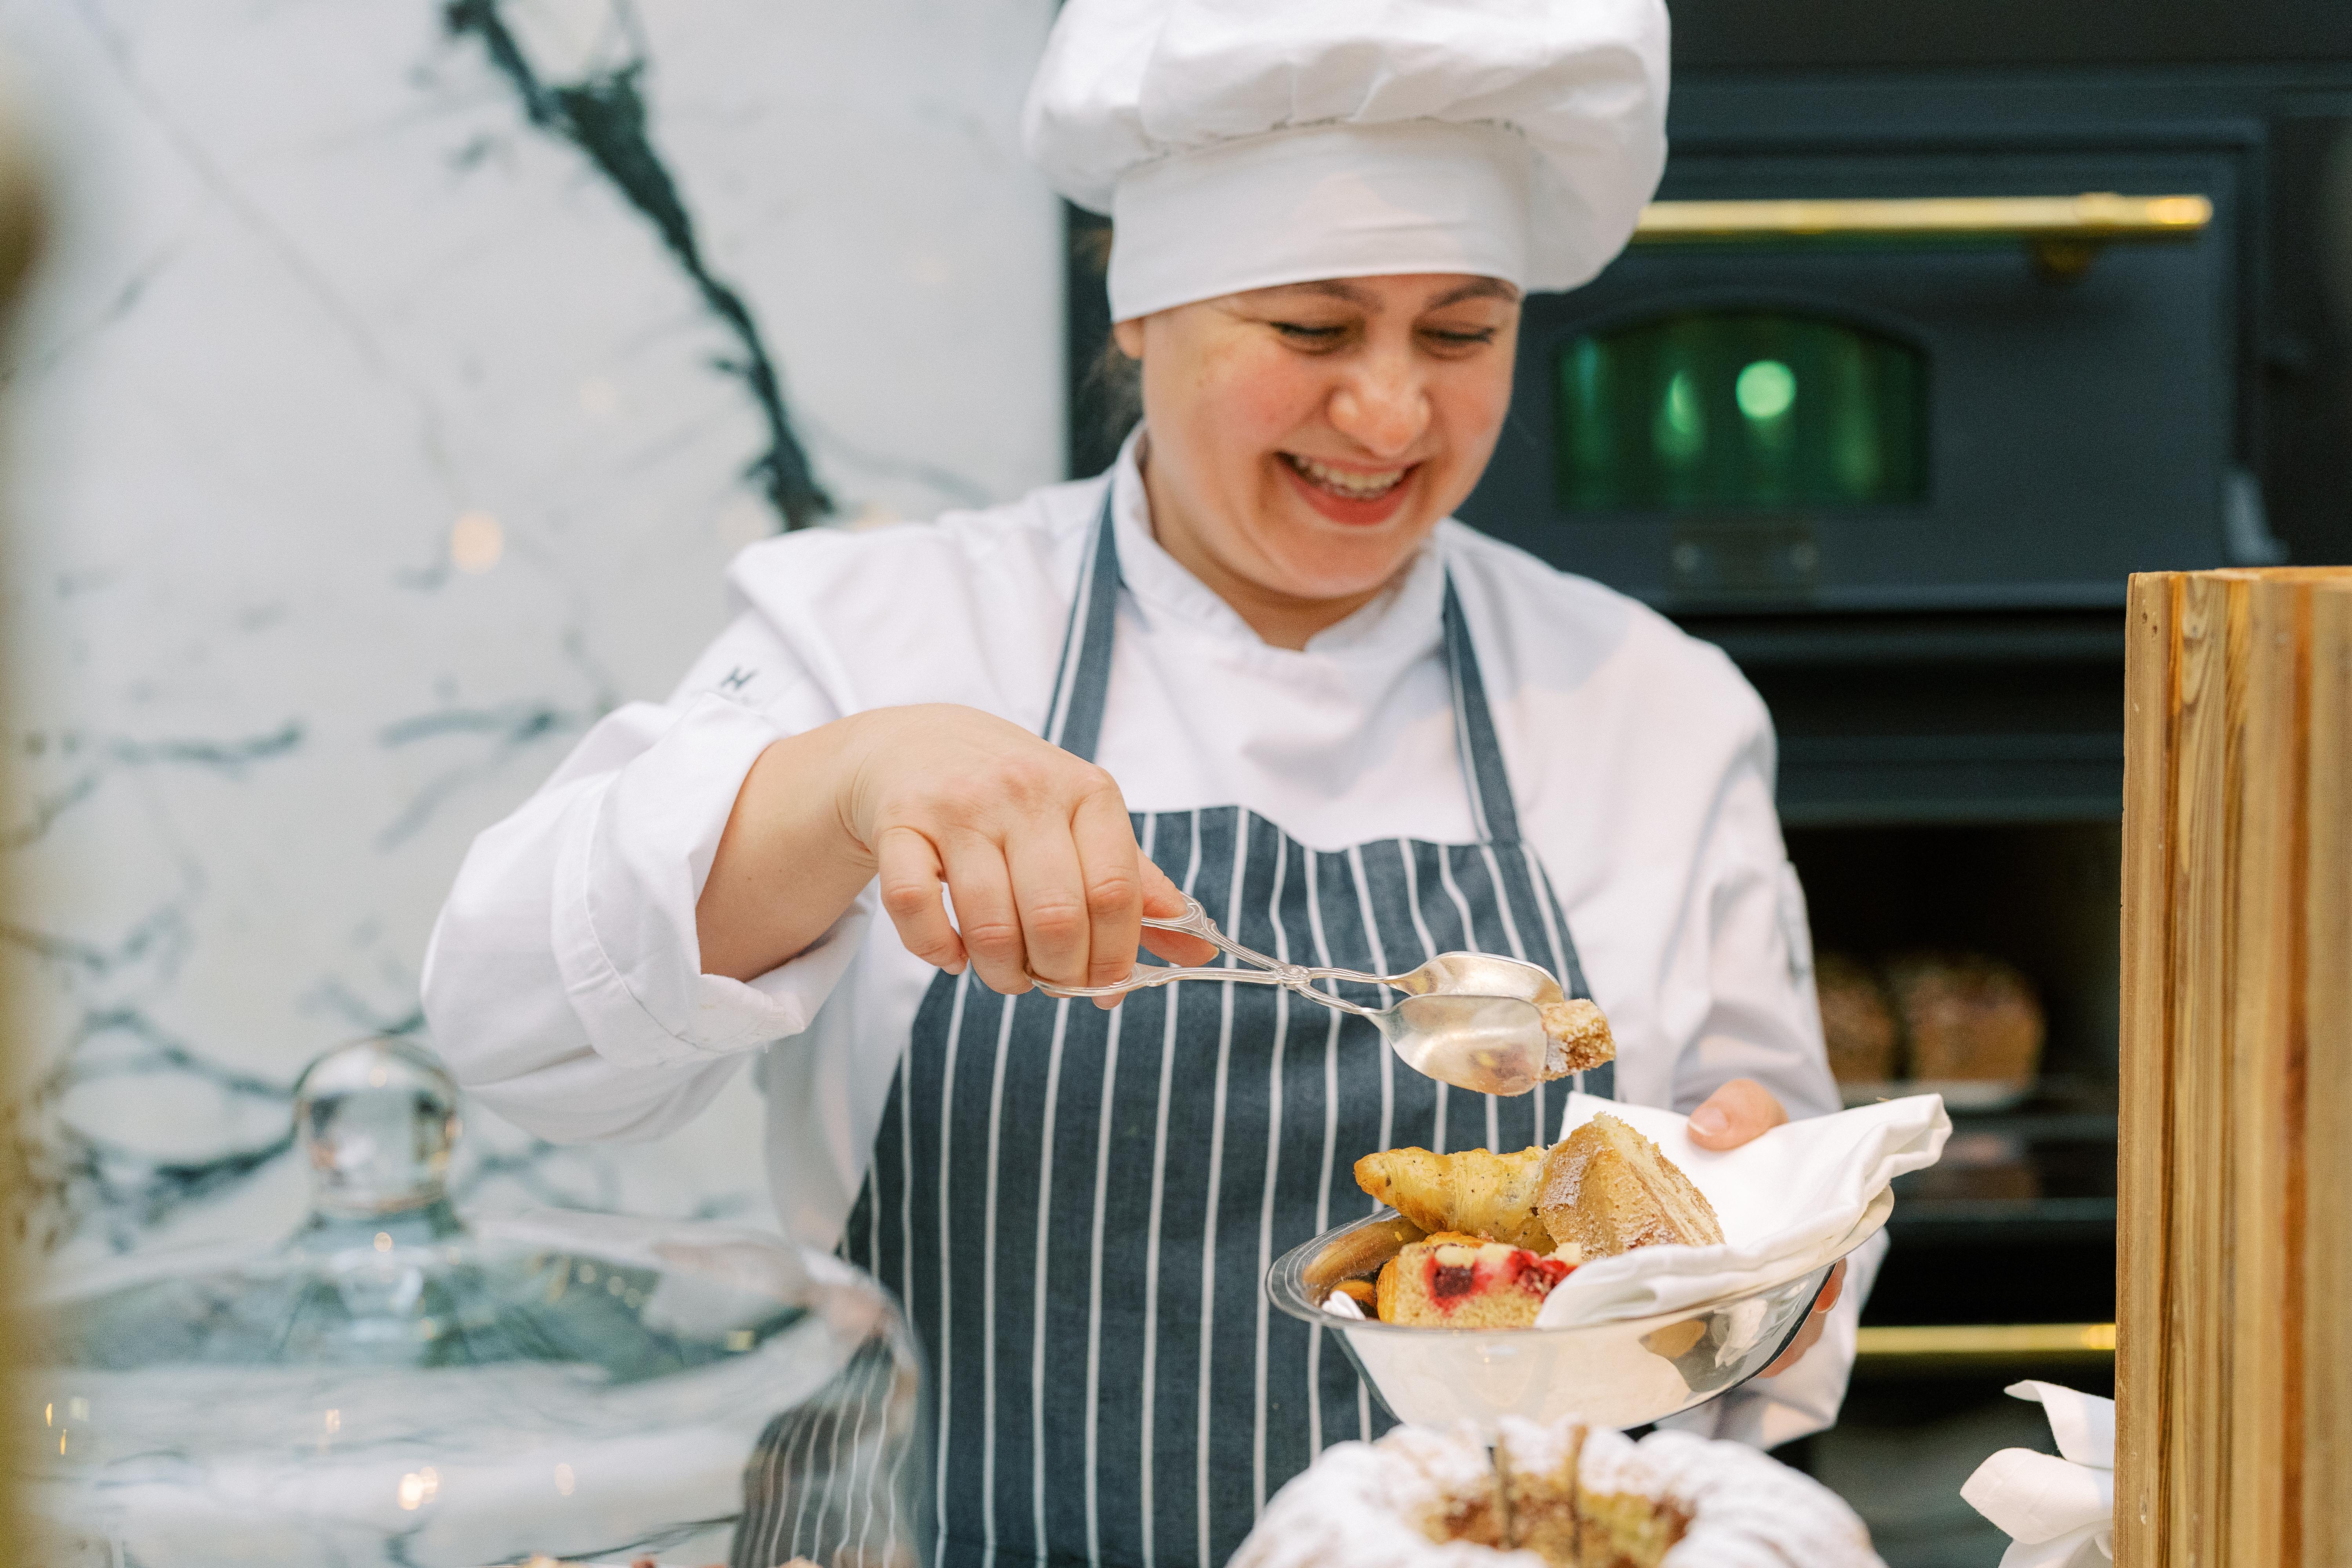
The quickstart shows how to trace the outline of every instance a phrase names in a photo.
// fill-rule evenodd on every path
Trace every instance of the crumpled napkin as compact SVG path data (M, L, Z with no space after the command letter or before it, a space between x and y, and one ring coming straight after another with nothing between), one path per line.
M2011 1396L2042 1403L2061 1453L2055 1457L2016 1447L1994 1453L1961 1488L1961 1498L2013 1539L2000 1568L2090 1568L2113 1559L2115 1407L2112 1401L2042 1382L2026 1381L2008 1386Z
M1537 1318L1537 1327L1549 1328L1685 1310L1790 1278L1841 1254L1849 1237L1896 1175L1934 1163L1951 1129L1939 1095L1919 1095L1785 1124L1736 1150L1714 1152L1692 1143L1683 1114L1579 1094L1571 1094L1563 1130L1570 1131L1605 1110L1656 1143L1706 1196L1723 1226L1725 1244L1702 1247L1645 1247L1585 1263L1551 1292Z

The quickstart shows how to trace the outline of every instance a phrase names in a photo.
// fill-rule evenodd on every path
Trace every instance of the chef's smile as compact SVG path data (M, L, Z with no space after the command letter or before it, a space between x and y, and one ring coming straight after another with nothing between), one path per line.
M1285 451L1278 458L1302 498L1320 514L1340 523L1358 526L1375 525L1391 520L1408 500L1409 481L1421 467L1420 463L1375 467L1318 458Z

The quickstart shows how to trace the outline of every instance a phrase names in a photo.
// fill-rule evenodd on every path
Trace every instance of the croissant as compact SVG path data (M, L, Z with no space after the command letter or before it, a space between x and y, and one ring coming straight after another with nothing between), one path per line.
M1539 1146L1504 1155L1477 1148L1443 1155L1412 1146L1368 1154L1357 1162L1353 1170L1358 1185L1377 1202L1385 1203L1426 1231L1465 1233L1549 1254L1555 1242L1535 1209L1548 1151Z

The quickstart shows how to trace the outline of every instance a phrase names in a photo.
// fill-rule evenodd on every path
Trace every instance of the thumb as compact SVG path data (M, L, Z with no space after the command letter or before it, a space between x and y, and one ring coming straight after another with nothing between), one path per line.
M1719 1152L1737 1148L1789 1120L1786 1112L1773 1094L1752 1079L1736 1079L1722 1085L1690 1115L1688 1121L1690 1136L1700 1147Z
M1142 913L1154 918L1175 919L1185 915L1187 906L1185 895L1149 857L1139 857L1139 869L1142 883ZM1141 936L1144 948L1170 963L1186 966L1205 966L1216 957L1217 950L1204 940L1146 927Z

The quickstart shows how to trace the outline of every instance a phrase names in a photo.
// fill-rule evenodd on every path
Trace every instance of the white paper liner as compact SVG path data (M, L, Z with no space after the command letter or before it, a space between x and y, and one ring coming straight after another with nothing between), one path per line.
M1834 1255L1895 1176L1934 1163L1951 1129L1938 1096L1921 1095L1785 1124L1733 1151L1710 1152L1691 1142L1684 1115L1578 1094L1571 1095L1563 1131L1572 1131L1601 1112L1614 1115L1654 1142L1705 1194L1721 1223L1726 1243L1709 1247L1652 1246L1585 1263L1551 1292L1537 1318L1537 1328L1554 1328L1694 1308L1784 1280Z

